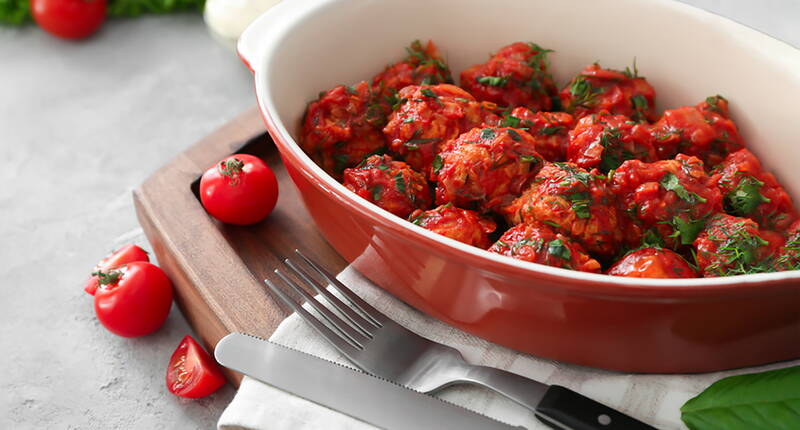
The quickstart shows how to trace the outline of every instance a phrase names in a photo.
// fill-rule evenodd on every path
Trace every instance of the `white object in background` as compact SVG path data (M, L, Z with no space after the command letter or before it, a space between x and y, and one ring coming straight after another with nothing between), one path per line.
M281 0L207 0L204 9L204 20L214 38L235 52L238 38L249 24L264 12Z

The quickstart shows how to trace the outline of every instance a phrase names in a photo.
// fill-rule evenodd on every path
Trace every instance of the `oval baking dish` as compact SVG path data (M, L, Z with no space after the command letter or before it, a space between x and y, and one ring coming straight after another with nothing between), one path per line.
M699 372L746 366L800 357L800 271L701 279L636 279L578 272L514 260L475 248L415 226L361 199L325 173L300 148L296 141L303 111L319 90L364 79L398 58L398 52L413 39L434 39L456 74L470 65L480 63L495 49L515 41L532 41L556 51L550 58L555 80L561 85L585 65L599 59L605 67L624 69L635 56L639 69L659 92L658 109L692 104L710 94L720 93L731 101L732 115L749 147L792 193L800 189L800 176L794 172L800 160L794 123L788 116L800 95L800 51L735 22L679 3L665 0L537 1L432 0L295 0L280 3L252 24L239 40L239 54L253 71L260 110L288 170L321 233L341 255L375 283L412 306L458 328L497 343L538 356L595 367L636 372Z

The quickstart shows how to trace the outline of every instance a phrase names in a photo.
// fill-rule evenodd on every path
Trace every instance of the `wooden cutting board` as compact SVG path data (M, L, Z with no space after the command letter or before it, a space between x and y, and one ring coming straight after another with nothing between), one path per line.
M268 338L289 312L276 304L261 280L273 276L272 270L298 247L334 273L344 268L347 264L327 243L317 231L281 161L276 148L266 132L258 110L254 108L237 117L191 147L153 174L133 192L137 216L162 268L174 283L176 303L210 352L222 337L231 332L242 332ZM241 152L259 156L272 168L279 182L279 200L272 214L256 225L243 227L222 224L211 218L202 207L198 195L199 178L205 170L226 156ZM227 377L237 387L242 375L228 370Z

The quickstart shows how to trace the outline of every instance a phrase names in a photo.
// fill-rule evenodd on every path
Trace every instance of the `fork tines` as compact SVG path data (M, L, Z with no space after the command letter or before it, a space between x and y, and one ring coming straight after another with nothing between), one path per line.
M345 286L329 272L321 267L298 250L294 250L303 263L296 262L288 258L284 260L285 265L293 275L322 296L338 314L329 309L308 293L281 269L274 270L281 282L275 282L265 279L266 284L275 295L315 329L319 333L341 350L363 349L365 342L372 339L374 331L382 326L386 317ZM326 324L305 309L287 293L286 289L291 290L303 297L306 302L321 315ZM347 305L338 297L328 290L328 285L336 291L349 303ZM309 268L318 275L313 277L306 268ZM319 282L318 277L323 278L324 282Z

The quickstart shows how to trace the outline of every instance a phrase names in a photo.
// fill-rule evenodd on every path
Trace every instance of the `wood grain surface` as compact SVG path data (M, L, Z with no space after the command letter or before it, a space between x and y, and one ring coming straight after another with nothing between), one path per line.
M231 332L241 332L268 338L289 312L276 303L261 281L274 276L272 272L284 257L290 255L296 247L311 255L322 265L335 273L344 268L346 263L327 243L317 231L283 165L275 147L265 130L257 109L252 108L194 145L156 172L134 191L134 200L138 218L158 260L174 284L176 303L210 352L222 337ZM250 153L261 157L270 165L278 178L280 195L276 208L264 221L252 226L243 227L224 225L211 218L204 210L197 195L199 179L205 170L226 156L237 152ZM237 387L242 376L229 370L227 377Z

